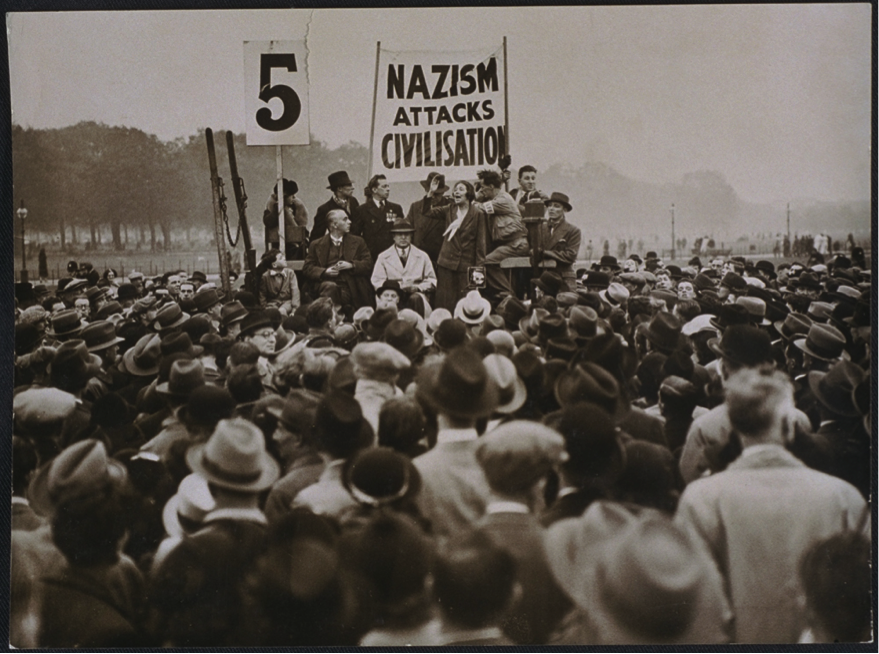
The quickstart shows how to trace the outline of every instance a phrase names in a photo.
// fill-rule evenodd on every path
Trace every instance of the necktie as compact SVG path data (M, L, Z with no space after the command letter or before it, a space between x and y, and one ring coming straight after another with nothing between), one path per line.
M401 262L403 267L405 268L408 258L408 247L407 249L398 251Z

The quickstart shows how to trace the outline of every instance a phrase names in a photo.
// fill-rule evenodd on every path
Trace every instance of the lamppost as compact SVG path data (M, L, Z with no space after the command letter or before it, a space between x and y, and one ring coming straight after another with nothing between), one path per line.
M25 208L23 200L21 200L20 207L16 213L21 222L22 261L22 268L20 272L20 281L23 285L28 282L28 273L26 263L25 223L25 220L28 214L28 210Z

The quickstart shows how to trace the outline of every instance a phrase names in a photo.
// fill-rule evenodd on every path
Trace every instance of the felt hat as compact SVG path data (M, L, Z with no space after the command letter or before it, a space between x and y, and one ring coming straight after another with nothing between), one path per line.
M156 320L153 324L154 329L158 332L160 332L178 327L191 317L189 314L182 311L181 307L175 302L171 302L160 308L156 316Z
M365 332L368 338L373 341L379 341L383 339L385 329L393 320L397 319L398 310L394 307L384 307L374 311L370 317L366 325Z
M241 418L221 419L207 442L190 447L186 455L186 461L191 470L216 485L227 489L249 492L257 492L267 489L278 479L280 470L279 464L266 452L264 435L253 423Z
M203 346L193 344L189 334L182 332L169 334L161 338L160 344L160 348L162 356L166 356L173 353L182 352L193 358L200 356L204 350Z
M529 314L529 309L522 300L511 295L504 298L498 305L496 310L497 314L503 318L507 326L512 330L516 329L521 319Z
M58 506L99 493L110 487L122 485L127 477L127 470L122 463L110 458L103 443L94 439L85 439L68 447L37 471L29 484L28 497L31 507L40 515L49 517L53 515Z
M88 284L87 279L75 278L66 285L63 289L59 289L59 293L70 293L81 292Z
M330 390L320 400L315 410L312 434L318 448L327 449L337 446L348 451L361 449L373 444L374 433L368 421L364 418L360 404L352 395L340 390Z
M743 292L747 289L747 284L742 276L734 272L728 272L721 280L720 285L725 287L734 292Z
M461 321L455 318L450 318L441 322L433 335L434 344L442 351L449 351L457 347L466 343L469 339L469 333L465 324Z
M748 312L751 323L762 326L767 326L772 323L766 319L766 302L760 298L748 296L741 296L736 299L736 304L744 307Z
M349 177L347 172L343 170L332 173L328 176L328 184L327 188L332 190L336 188L353 185L353 181Z
M398 297L402 298L404 294L399 281L387 279L376 289L375 293L377 297L382 295L386 290L391 290L397 293Z
M262 329L269 328L274 329L271 320L268 315L261 311L250 313L243 317L241 324L240 337L249 336Z
M131 283L122 283L117 290L117 298L120 302L128 300L135 300L139 297L139 293L136 287Z
M524 403L527 397L527 392L524 382L519 378L515 366L511 360L505 356L498 354L491 354L482 359L488 373L498 389L498 398L499 406L495 409L495 413L510 414L518 410Z
M731 326L736 325L750 324L750 314L746 307L737 303L733 304L728 303L722 305L716 318L710 319L710 322L717 330L722 331Z
M618 264L617 258L611 255L603 255L597 264L593 264L593 268L597 270L603 267L609 268L613 271L619 271L620 267Z
M168 535L174 537L181 538L197 529L201 524L207 514L215 508L216 504L214 499L210 492L207 480L200 475L194 473L185 477L179 484L177 493L166 502L162 515L163 524Z
M86 380L98 373L101 369L101 362L100 358L89 352L85 341L78 339L65 341L55 350L55 354L48 367L48 371L52 379L79 380Z
M793 344L811 356L824 361L831 361L841 358L850 359L849 353L845 351L846 340L844 335L835 327L821 323L812 323L805 338L794 340Z
M706 274L701 272L696 275L693 281L693 284L696 290L701 292L702 291L711 289L715 289L715 285L711 278Z
M478 290L470 290L466 296L457 302L454 313L454 317L467 324L475 325L480 323L490 314L491 308L489 301L481 296Z
M433 340L428 329L427 322L424 317L417 312L408 308L398 311L398 319L402 320L410 324L421 334L423 341L423 346L432 346Z
M578 606L590 616L590 622L596 626L595 641L599 645L642 644L698 644L721 641L724 637L725 616L727 611L722 589L711 570L711 563L702 551L693 544L687 533L659 511L648 509L634 512L621 503L597 501L579 519L559 521L548 529L545 541L549 564L557 581Z
M424 335L408 321L397 318L387 325L384 332L384 342L392 346L404 355L410 360L414 358L424 345Z
M203 284L207 283L207 277L205 273L201 271L195 270L189 277L190 281L199 282Z
M560 192L554 191L547 200L543 201L546 206L553 202L557 202L563 205L566 211L572 211L572 206L570 203L568 195Z
M797 277L788 281L788 286L796 289L800 288L817 291L821 290L821 285L816 274L812 272L803 272Z
M95 352L105 350L126 340L116 336L114 323L104 320L91 323L81 331L81 337L85 342L89 352Z
M419 398L437 412L465 418L477 418L491 415L499 404L499 392L484 363L469 348L461 347L452 350L440 361L425 363L419 372L416 387Z
M554 313L550 313L539 317L537 339L541 345L545 345L548 340L552 338L563 338L568 336L568 328L566 320L560 314Z
M549 315L548 310L541 308L535 308L533 312L529 315L521 318L518 325L519 330L528 341L534 342L538 339L540 321L544 318Z
M341 347L350 350L357 344L360 334L356 327L350 323L342 323L335 328L333 334L333 340Z
M59 338L69 338L80 333L86 324L80 317L78 312L74 309L61 310L51 318L51 326L47 331L47 335Z
M619 306L629 298L630 294L629 290L622 284L615 282L611 282L607 288L599 292L600 298L613 306Z
M587 273L582 282L588 289L606 289L611 282L611 275L605 272L601 272L596 269Z
M372 507L386 506L402 499L416 497L421 487L421 476L414 464L407 456L387 447L375 447L360 450L345 462L342 472L344 486L355 500L360 504Z
M204 384L193 389L189 395L187 402L178 412L178 417L185 425L214 427L219 420L233 417L235 406L235 400L229 391L225 388L210 384Z
M614 376L602 367L592 362L581 362L563 371L555 380L554 391L556 400L562 408L581 402L589 402L606 408L611 415L618 421L624 416L628 408L621 399L619 385Z
M565 441L558 432L544 425L529 421L513 421L502 424L479 439L476 449L476 458L484 472L490 487L496 491L508 494L513 494L526 491L558 465L566 461L568 457L565 447Z
M751 325L744 324L742 325L733 325L724 330L722 337L708 340L708 347L720 357L726 358L740 365L751 367L773 362L772 346L768 334L764 331Z
M431 183L435 177L439 178L437 193L444 193L450 189L445 183L445 175L431 170L425 180L420 181L421 186L425 189L426 192L429 191Z
M597 333L598 319L598 314L591 307L576 306L571 309L569 316L569 324L570 330L576 342L582 344L582 342L595 337Z
M831 317L834 306L830 302L815 301L810 304L806 313L814 322L818 322L827 323L830 317Z
M547 270L541 273L540 277L536 279L532 279L532 283L546 294L554 297L562 289L564 282L560 275L552 271Z
M122 314L124 310L121 304L118 301L112 300L103 305L94 315L95 320L105 320L110 319L112 322L117 323L122 319Z
M371 306L364 306L357 309L353 316L352 321L356 328L357 328L361 331L365 331L365 326L371 318L375 311Z
M806 315L795 312L791 312L782 320L774 321L774 327L784 340L791 341L792 339L807 335L813 321Z
M576 354L578 347L576 342L568 336L563 337L549 338L545 345L545 354L547 359L554 359L566 361L571 361Z
M866 377L864 371L857 365L849 361L838 361L828 372L812 371L808 373L808 380L809 386L816 398L828 409L836 414L849 417L857 417L863 414L853 400L853 391Z
M195 308L198 312L206 312L220 302L219 295L215 289L208 288L203 290L200 289L193 297L192 301Z
M130 348L123 354L122 364L124 371L136 376L151 376L157 374L161 355L161 338L155 334L147 334L139 339L134 347Z
M759 260L754 264L754 268L764 274L771 279L775 279L777 276L775 271L775 267L773 263L767 260Z
M36 325L27 323L17 323L14 328L14 350L17 357L31 352L44 340L44 335L42 331L38 329Z
M681 332L686 336L691 336L701 332L708 331L714 332L716 334L718 330L711 322L713 316L709 314L700 314L685 324L683 326Z
M411 222L405 219L402 218L395 220L389 231L392 233L414 233L415 229Z
M654 346L658 350L667 352L675 349L679 344L682 327L680 320L673 314L668 312L660 311L653 318L650 322L645 333L646 337Z
M560 310L564 310L576 305L578 301L578 296L575 292L563 291L558 293L555 297Z
M296 388L290 391L280 406L268 406L267 411L278 419L279 423L290 431L297 433L304 433L313 427L317 406L324 395L305 389Z
M242 320L248 315L248 312L241 302L236 300L234 300L222 306L221 315L221 321L223 325L227 327L235 322Z
M496 314L491 314L486 316L482 323L481 334L485 336L493 331L505 329L506 324L503 318Z
M200 360L180 359L173 362L170 369L168 380L157 385L155 390L161 394L181 398L188 398L193 391L205 384L204 368Z
M511 357L516 348L515 340L512 334L505 330L493 330L485 336L493 345L497 354L509 357Z

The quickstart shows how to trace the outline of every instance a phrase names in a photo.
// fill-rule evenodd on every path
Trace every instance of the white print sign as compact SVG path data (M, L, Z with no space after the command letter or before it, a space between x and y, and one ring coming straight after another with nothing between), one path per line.
M308 102L309 94L306 64L306 47L304 41L244 41L245 118L247 145L306 145L310 143Z
M380 51L372 149L372 172L385 175L390 182L423 180L430 169L441 169L451 179L475 179L478 169L497 165L500 158L507 152L504 62L503 46L489 49L461 52L402 52Z

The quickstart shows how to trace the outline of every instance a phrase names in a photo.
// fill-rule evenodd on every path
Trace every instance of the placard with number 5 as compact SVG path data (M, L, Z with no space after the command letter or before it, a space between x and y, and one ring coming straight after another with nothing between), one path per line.
M310 143L308 105L308 78L306 68L306 47L304 41L244 41L244 61L246 136L248 145L306 145Z

